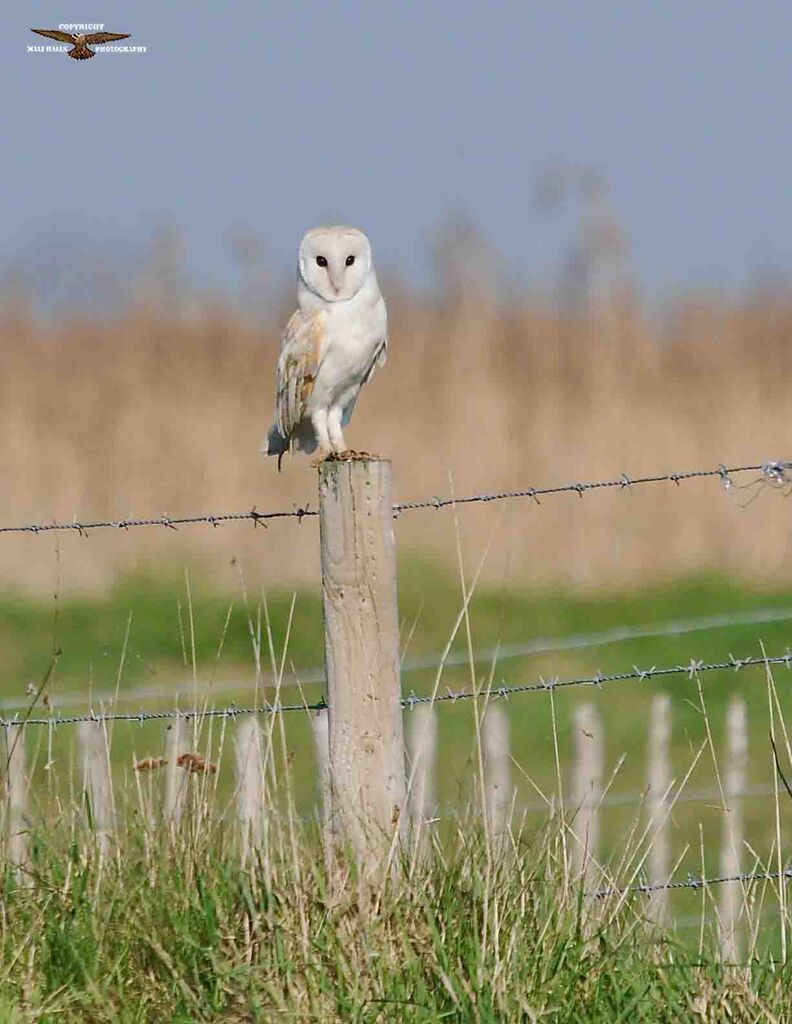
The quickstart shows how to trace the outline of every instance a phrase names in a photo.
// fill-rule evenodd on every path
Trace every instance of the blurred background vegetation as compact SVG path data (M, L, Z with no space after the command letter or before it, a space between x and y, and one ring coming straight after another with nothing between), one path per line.
M390 315L390 363L364 391L351 427L350 443L393 458L397 499L525 487L749 463L789 455L784 360L792 318L792 288L767 281L739 299L684 294L660 310L644 310L632 286L628 243L597 174L567 169L542 175L536 186L541 206L578 202L579 229L559 263L557 287L519 290L507 282L485 242L462 217L441 226L434 244L437 290L432 295L414 293L387 267L382 274ZM269 272L260 238L235 238L240 289L228 296L202 294L190 285L187 255L175 232L162 232L145 262L111 284L97 268L96 293L114 301L53 309L36 275L9 277L0 311L0 476L4 482L2 524L278 509L315 502L315 476L304 459L286 460L282 473L256 453L272 413L272 381L281 327L292 308L294 284ZM0 695L6 707L22 705L43 679L54 650L61 652L44 695L58 709L120 700L125 708L183 706L204 699L250 703L258 682L271 683L265 621L280 659L293 592L297 597L285 662L290 696L316 698L323 690L317 523L311 520L252 524L3 537L0 606ZM717 479L701 482L525 500L403 514L397 523L403 644L406 661L433 655L445 645L462 602L461 576L482 575L470 610L473 651L626 625L791 605L788 505L783 492L759 485L726 493ZM477 664L475 672L511 684L546 675L575 675L758 653L761 640L772 654L785 650L790 632L784 620L519 657ZM662 688L654 682L593 695L602 705L609 766L628 754L617 788L637 793L644 781L647 691ZM530 695L510 703L515 757L543 787L554 784L548 701ZM754 783L769 781L763 679L758 674L709 676L704 687L718 723L735 688L750 696ZM460 705L443 709L441 800L456 802L469 782L474 733L471 708ZM675 754L683 765L704 729L690 682L667 684L675 699ZM129 768L132 756L157 756L164 745L161 727L115 732L114 752ZM307 721L289 723L303 800L313 793ZM558 719L565 751L570 750L571 711L580 693L559 696ZM404 692L431 690L432 669L404 673ZM469 684L471 668L448 668L441 687ZM536 799L530 784L519 780L521 799ZM713 780L702 765L701 786Z

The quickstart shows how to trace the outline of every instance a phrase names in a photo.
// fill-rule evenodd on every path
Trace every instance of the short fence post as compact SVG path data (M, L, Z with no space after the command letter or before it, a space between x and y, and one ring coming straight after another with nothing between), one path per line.
M332 862L332 804L329 759L329 738L328 713L326 708L320 708L311 714L311 723L314 745L316 772L316 780L318 800L316 814L325 851L325 858L328 870Z
M510 733L508 714L500 704L488 703L481 722L481 740L483 749L484 763L487 826L492 840L503 841L506 837L514 795L511 768Z
M408 715L408 747L410 763L410 792L408 797L410 812L412 840L416 854L426 848L427 830L427 822L436 812L437 801L435 781L437 736L437 711L430 703L414 707Z
M747 726L745 701L736 695L730 703L727 716L727 751L723 782L725 803L723 811L723 825L720 870L721 877L730 877L740 874L740 850L743 840L741 795L745 787L745 777L747 757ZM724 963L737 963L740 957L740 938L738 929L742 895L742 884L738 882L728 882L721 885L719 911L721 952Z
M319 468L320 531L329 726L329 752L334 824L351 845L366 875L375 871L404 827L405 775L402 712L400 694L395 548L390 461L379 459L360 459L352 461L325 460Z
M104 855L108 850L115 817L106 726L102 720L96 722L88 721L79 724L78 737L82 755L83 777L83 793L88 802L89 822L96 839L100 855Z
M182 716L178 712L171 722L167 736L166 753L167 758L164 807L164 820L175 829L180 824L186 792L186 773L179 767L178 762L184 735L184 725Z
M236 726L234 741L235 751L237 816L240 833L240 855L243 866L248 862L251 851L260 848L263 838L264 810L263 803L265 791L263 752L260 723L254 716L240 719Z
M600 716L593 705L585 703L577 706L574 712L575 768L572 790L573 811L575 815L572 831L575 840L571 853L573 872L576 877L582 879L586 887L592 884L592 873L598 861L599 831L599 805L602 795L603 750L602 727Z
M27 813L28 780L27 775L26 736L24 727L20 725L5 725L5 755L4 759L6 788L7 832L6 858L9 863L18 869L26 862L28 856Z
M671 730L670 699L665 693L653 696L651 706L648 745L647 784L647 809L650 845L648 856L649 882L664 883L669 880L670 850L669 838L670 820L670 806L669 791L671 784L671 771L669 753ZM666 916L668 907L668 890L660 889L651 894L647 915L658 924L662 924Z

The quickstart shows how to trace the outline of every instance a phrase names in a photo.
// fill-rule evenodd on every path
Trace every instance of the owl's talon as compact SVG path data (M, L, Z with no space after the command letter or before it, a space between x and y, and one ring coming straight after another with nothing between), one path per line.
M339 454L337 457L345 461L366 461L379 458L380 457L365 451L358 451L349 449Z

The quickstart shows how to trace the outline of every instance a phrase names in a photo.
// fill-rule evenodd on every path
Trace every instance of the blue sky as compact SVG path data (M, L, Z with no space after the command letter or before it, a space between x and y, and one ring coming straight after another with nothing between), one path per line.
M736 0L492 2L426 0L419 4L373 0L212 4L34 0L7 13L2 70L3 187L0 191L0 268L35 266L54 289L69 285L74 266L85 254L123 268L163 223L184 231L193 274L222 288L234 279L229 235L240 229L263 238L272 268L285 274L303 230L317 221L342 220L363 226L372 237L379 263L397 268L420 287L431 284L430 239L439 222L459 211L467 215L497 251L515 283L533 286L553 276L574 228L574 209L549 215L536 207L532 182L542 166L561 161L598 168L608 182L612 202L630 236L633 261L645 295L655 296L680 288L714 287L737 292L761 272L792 272L792 138L790 131L792 3ZM73 21L103 22L108 30L131 32L146 54L100 56L86 63L25 50L38 41L27 29Z

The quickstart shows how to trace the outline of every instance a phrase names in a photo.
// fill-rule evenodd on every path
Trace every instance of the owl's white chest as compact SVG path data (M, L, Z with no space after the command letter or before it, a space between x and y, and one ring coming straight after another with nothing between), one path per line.
M312 395L308 404L309 410L336 405L344 406L355 397L367 375L386 335L387 326L384 301L379 295L374 302L356 301L357 297L347 302L330 304L324 309L325 322L320 353L320 363Z

